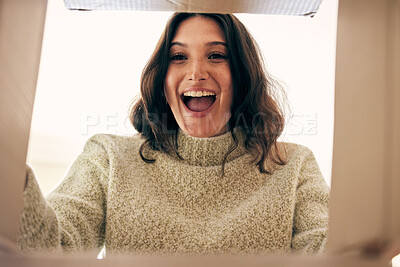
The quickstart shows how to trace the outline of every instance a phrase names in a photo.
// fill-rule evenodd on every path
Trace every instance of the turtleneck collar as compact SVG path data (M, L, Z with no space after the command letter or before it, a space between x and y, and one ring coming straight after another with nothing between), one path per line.
M200 138L190 136L179 129L177 138L178 146L178 152L185 162L191 165L205 166L204 167L221 165L226 154L231 146L234 142L230 131L216 137ZM238 141L238 147L228 155L227 162L231 161L243 155L246 151L244 145L245 134L239 128L235 128L234 131Z

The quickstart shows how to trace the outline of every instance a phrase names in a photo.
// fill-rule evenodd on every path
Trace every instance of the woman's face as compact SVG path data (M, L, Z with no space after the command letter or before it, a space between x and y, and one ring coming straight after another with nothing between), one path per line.
M190 136L199 137L210 137L219 135L228 131L228 122L231 116L230 112L233 96L233 87L227 51L227 44L223 32L217 23L212 19L200 16L189 18L181 23L178 27L175 35L171 43L170 54L170 61L165 81L165 92L168 103L181 130Z

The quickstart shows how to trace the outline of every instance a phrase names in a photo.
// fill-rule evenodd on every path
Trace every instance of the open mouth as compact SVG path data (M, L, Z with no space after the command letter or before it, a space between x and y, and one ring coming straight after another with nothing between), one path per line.
M186 92L180 96L182 97L181 98L186 107L191 111L196 112L200 112L208 110L214 103L216 99L216 95L214 93L197 91L198 92Z

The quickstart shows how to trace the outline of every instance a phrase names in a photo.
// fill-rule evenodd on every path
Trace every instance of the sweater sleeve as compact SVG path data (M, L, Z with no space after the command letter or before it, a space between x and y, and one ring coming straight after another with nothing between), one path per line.
M106 151L98 140L99 138L95 136L86 143L83 153L77 158L70 168L66 176L59 186L45 198L41 192L32 170L27 166L27 185L23 195L23 206L17 245L22 252L49 252L53 251L84 252L98 253L104 244L107 183L109 168L109 162Z
M328 216L329 188L321 173L315 158L311 150L306 149L306 154L301 163L300 171L296 194L296 202L294 216L294 222L292 242L292 248L295 252L304 253L322 253L325 249L328 230Z

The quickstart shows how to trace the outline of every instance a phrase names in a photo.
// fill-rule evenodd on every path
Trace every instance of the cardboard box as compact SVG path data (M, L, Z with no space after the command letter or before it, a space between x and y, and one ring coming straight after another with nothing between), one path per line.
M334 140L332 182L332 187L330 207L329 248L331 252L340 252L359 249L362 245L375 240L386 242L400 239L400 42L400 8L399 1L392 0L380 1L371 1L354 0L340 2L339 7L336 66L335 105Z
M257 13L264 14L287 15L313 16L317 11L322 0L270 0L266 1L258 0L249 0L245 1L239 0L176 0L172 1L164 0L80 0L65 0L65 4L68 9L77 10L127 10L158 11L170 11L224 13Z
M398 0L348 0L340 2L339 11L336 78L334 154L333 161L332 194L330 206L330 219L329 248L331 252L359 251L364 244L372 240L392 241L400 239L400 137L400 6ZM3 266L48 266L52 265L67 266L117 265L123 266L135 263L138 259L112 259L101 261L90 259L49 259L14 256L25 173L25 161L31 116L38 71L46 7L46 0L0 0L0 149L0 261ZM153 1L114 1L114 6L107 6L111 1L96 2L101 10L109 7L119 10L123 2L129 8L144 10L176 10L218 12L242 12L278 14L313 15L321 1L303 1L305 9L295 5L298 1L264 1L260 0L246 1L162 1ZM291 266L386 266L386 262L360 257L295 257L265 258L258 262L248 262L248 265ZM93 9L93 2L87 0L81 5L75 1L67 0L66 5L72 9ZM150 266L159 265L163 262L142 263ZM278 3L284 3L289 9L280 9Z
M39 0L20 1L0 0L0 131L0 240L0 251L15 250L15 246L20 214L21 198L25 181L25 165L33 105L38 73L45 18L47 1Z

